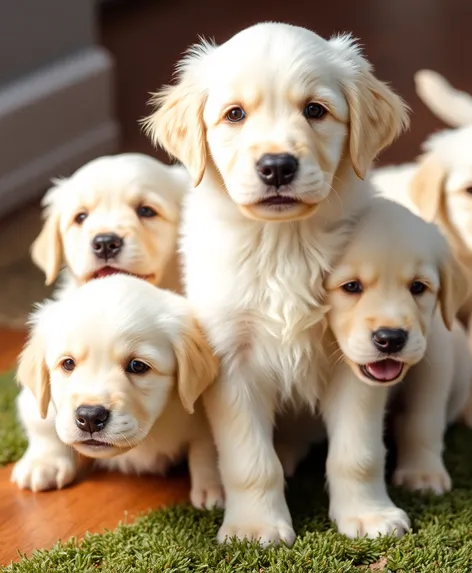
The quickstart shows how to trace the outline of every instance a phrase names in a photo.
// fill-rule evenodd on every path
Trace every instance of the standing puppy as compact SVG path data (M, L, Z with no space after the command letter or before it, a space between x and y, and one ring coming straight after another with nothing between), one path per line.
M192 48L178 66L178 82L155 95L156 112L146 120L146 129L153 139L188 168L196 188L185 201L181 247L187 296L192 302L216 354L222 358L221 374L205 402L219 452L227 506L224 522L217 536L220 541L233 536L258 540L263 544L282 541L291 544L296 538L285 499L283 470L273 447L274 416L281 405L293 400L316 405L324 382L326 361L320 340L325 326L322 280L332 261L347 240L353 216L370 200L370 187L362 181L374 157L400 134L408 121L403 101L373 75L371 68L350 36L339 36L327 41L307 29L280 23L261 23L244 30L219 47L205 42ZM378 515L380 532L396 510L390 500Z
M448 424L456 420L465 409L471 386L472 363L464 330L454 317L467 293L467 284L444 239L435 225L425 222L403 207L385 199L377 198L362 217L350 242L326 282L329 323L339 348L333 352L333 374L320 407L326 420L329 438L327 469L330 498L330 514L342 531L350 536L363 535L375 536L380 524L373 510L369 519L360 517L368 506L364 500L387 498L384 476L383 430L385 409L389 397L393 410L398 456L393 481L412 490L431 490L439 494L452 488L450 479L442 459L444 433Z

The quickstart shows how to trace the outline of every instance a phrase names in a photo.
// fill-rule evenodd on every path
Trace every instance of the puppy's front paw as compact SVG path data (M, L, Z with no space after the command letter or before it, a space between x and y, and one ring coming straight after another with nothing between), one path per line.
M206 484L201 484L193 485L190 494L190 499L193 506L198 509L203 509L224 508L224 493L222 485L218 483L208 483Z
M400 537L410 529L410 521L406 513L393 505L376 510L354 513L349 512L340 514L333 519L336 523L339 532L350 538L363 537L375 538L381 535L388 535L393 534Z
M430 492L440 495L452 489L452 481L441 459L422 462L420 458L417 462L398 466L393 475L393 484L397 486L402 486L411 491Z
M291 524L281 520L268 521L244 520L233 521L225 518L225 520L217 535L217 540L221 543L230 542L232 538L236 538L240 540L246 539L252 541L257 541L264 547L271 545L277 545L282 542L289 546L293 544L296 536Z
M17 484L20 489L29 489L34 492L44 491L54 489L61 489L73 481L76 476L76 464L73 456L45 456L42 458L37 458L26 455L17 462L12 471L11 480Z

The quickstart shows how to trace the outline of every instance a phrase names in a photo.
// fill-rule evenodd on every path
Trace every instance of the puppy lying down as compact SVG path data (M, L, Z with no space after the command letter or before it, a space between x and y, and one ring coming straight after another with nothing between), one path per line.
M121 274L91 281L55 301L44 302L32 316L30 337L20 357L17 378L25 388L18 398L18 411L29 440L27 451L13 469L12 479L20 487L38 491L63 487L73 481L77 474L78 454L94 459L97 467L129 473L162 473L187 453L191 478L191 501L197 508L223 504L223 497L213 442L198 398L216 376L218 366L184 298L171 292L159 289L139 279Z
M330 326L339 349L333 353L334 372L324 400L323 409L330 441L327 469L331 498L331 515L343 533L350 535L371 534L388 500L384 479L384 457L383 430L385 410L389 397L393 408L398 455L393 481L414 490L430 490L441 493L450 489L452 483L442 460L443 438L447 424L457 419L466 406L472 378L472 362L468 352L465 332L454 317L467 292L465 279L451 255L446 242L435 225L425 222L404 207L378 197L363 216L349 244L327 281ZM395 531L399 534L410 525L406 516L390 512L390 518L384 520L384 532Z
M136 153L126 153L97 158L81 167L68 179L58 180L43 198L45 222L42 230L32 246L32 258L45 274L48 286L55 281L62 267L60 291L85 284L88 280L120 272L138 276L157 286L180 292L176 247L181 204L189 185L189 177L185 168L178 166L168 166L149 156Z

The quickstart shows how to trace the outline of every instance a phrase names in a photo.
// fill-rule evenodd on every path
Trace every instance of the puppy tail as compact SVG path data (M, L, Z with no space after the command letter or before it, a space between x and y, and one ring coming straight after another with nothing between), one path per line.
M455 89L442 75L430 70L420 70L414 76L417 95L430 110L435 115L449 126L458 127L472 124L472 96L462 91Z

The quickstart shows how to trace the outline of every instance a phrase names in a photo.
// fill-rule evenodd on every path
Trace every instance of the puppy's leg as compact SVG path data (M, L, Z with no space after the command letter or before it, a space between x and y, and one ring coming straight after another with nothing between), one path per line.
M295 538L290 515L284 494L284 479L282 467L273 446L274 398L269 391L263 392L263 386L249 386L247 381L248 377L242 368L232 368L230 377L226 372L222 372L219 379L204 395L205 404L214 435L220 459L220 469L226 497L226 508L224 522L218 533L218 541L222 542L231 538L258 540L264 546L282 541L290 545Z
M217 452L206 419L202 416L199 435L194 437L189 446L188 459L191 482L191 487L190 498L193 506L199 509L210 509L214 507L224 507L224 494L218 467Z
M437 494L441 494L451 489L451 479L444 465L442 454L444 446L444 435L447 425L446 414L453 376L453 353L448 335L444 338L439 326L435 328L428 340L428 348L424 359L409 372L402 388L402 410L394 415L395 436L398 453L396 468L393 477L393 483L397 486L401 485L412 491L431 491Z
M327 474L330 497L330 517L337 525L338 530L350 538L366 535L370 538L393 533L400 537L409 527L409 519L405 512L394 505L387 493L384 474L385 448L383 442L383 432L385 405L387 398L387 389L372 387L358 380L346 364L338 365L322 402L322 409L327 425L329 445L327 464Z
M454 374L447 410L447 425L460 421L464 423L469 427L472 427L472 359L469 344L469 335L461 323L456 320L453 329Z
M35 492L52 489L60 489L73 481L77 473L77 461L75 452L59 440L55 428L55 410L50 404L46 420L42 419L38 412L38 407L34 397L28 389L24 388L20 393L17 400L18 413L28 439L28 446L24 455L14 466L11 478L21 489L29 489Z

